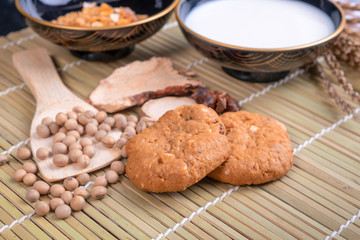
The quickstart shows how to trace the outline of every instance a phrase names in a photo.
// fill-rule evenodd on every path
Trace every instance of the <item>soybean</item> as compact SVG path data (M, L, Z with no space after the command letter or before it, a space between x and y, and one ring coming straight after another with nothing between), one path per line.
M101 199L106 195L107 191L107 189L105 187L101 186L94 186L96 187L92 188L91 192L91 196L96 199Z
M13 179L14 177L14 180L19 182L23 181L24 176L28 173L23 169L18 169L14 174Z
M55 142L52 146L52 151L54 155L57 154L66 154L68 150L66 145L64 143L60 142Z
M0 154L0 166L1 166L7 163L8 161L7 156L4 154Z
M37 179L35 174L31 173L27 173L23 178L23 181L25 185L31 186L36 182L36 178Z
M79 124L76 129L76 130L80 135L81 137L83 135L85 131L84 132L84 127L83 126Z
M76 178L70 177L69 177L64 180L63 184L66 190L71 191L75 190L79 185L79 183Z
M78 117L76 113L74 112L68 112L67 115L68 119L72 119L77 120L77 116Z
M103 123L99 125L98 130L105 130L106 132L110 132L111 131L111 127L107 124Z
M79 211L83 209L85 205L85 199L83 197L79 196L75 196L71 201L70 204L71 208L75 211Z
M66 129L70 131L70 130L74 130L76 129L78 124L77 120L73 119L68 119L65 123L64 125Z
M66 133L68 134L65 135L70 136L74 136L76 139L76 141L80 139L80 133L79 132L75 130L72 130Z
M53 122L51 118L50 117L46 117L42 119L41 123L47 125L48 126Z
M78 119L77 119L80 124L85 125L89 123L90 121L90 116L86 115L88 114L82 113L84 114L80 114L78 117Z
M33 189L32 189L28 191L26 195L26 199L31 202L37 202L35 201L39 200L40 196L40 194L37 190Z
M86 113L90 118L94 118L95 116L94 112L90 110L86 110L88 111L85 111L85 115Z
M90 180L90 175L87 173L83 173L79 175L75 178L78 180L78 181L80 185L84 185L88 183Z
M82 156L83 154L82 150L81 150L77 148L70 150L68 155L71 162L77 162L78 157Z
M51 210L54 211L55 211L55 209L59 206L63 204L65 204L64 200L60 198L54 198L52 199L51 199L49 203L50 207Z
M116 183L118 181L119 177L118 173L113 170L109 170L105 173L105 177L108 183L109 182L111 184Z
M111 148L113 147L115 143L115 139L111 136L106 136L102 138L102 144L106 147Z
M59 167L63 167L67 165L69 161L69 159L67 155L63 154L58 154L53 157L53 162L55 166Z
M91 136L94 136L98 130L98 128L95 124L91 123L88 123L85 128L86 133Z
M98 121L94 118L91 118L89 123L96 125L94 126L99 126L99 125Z
M55 197L60 197L62 193L66 191L64 187L65 186L63 186L60 184L56 184L52 185L50 189L50 193Z
M108 183L107 179L103 176L99 176L95 178L94 182L94 186L101 186L106 187Z
M44 124L41 124L37 126L36 131L38 135L42 138L46 138L50 136L51 133L49 128L48 126Z
M35 213L40 216L45 216L50 210L49 204L43 201L40 201L35 204Z
M72 144L69 146L69 151L76 149L80 149L81 151L82 147L81 144L78 142L76 142Z
M61 132L65 134L69 131L64 127L60 127L62 128L59 128L58 132Z
M41 147L38 150L37 148L36 155L37 157L42 160L46 159L49 155L49 152L47 148Z
M76 137L74 136L73 136L69 135L71 136L66 136L62 142L68 147L73 143L77 142L76 141Z
M66 204L70 204L71 201L73 197L73 195L70 191L66 191L61 194L61 198L65 203Z
M125 164L121 161L115 161L111 164L110 169L114 171L118 174L121 175L119 174L124 174L125 170Z
M57 114L55 118L56 123L61 126L65 124L65 123L68 119L67 115L61 112Z
M68 205L64 204L60 205L55 209L55 214L57 218L61 219L65 219L71 215L71 209Z
M127 125L127 121L125 116L124 115L120 115L116 120L115 126L116 124L116 128L121 129L125 128Z
M101 123L106 119L107 115L107 113L103 111L100 111L96 113L95 118L99 123Z
M84 137L80 139L80 143L82 147L84 147L88 145L92 145L93 144L92 139L87 137Z
M107 132L104 130L98 130L100 131L96 132L95 137L96 140L100 142L101 142L102 138L107 135Z
M125 138L122 138L118 139L116 143L116 147L120 149L127 143L127 139Z
M92 158L95 154L96 153L95 148L93 145L88 145L83 148L83 153L89 157L90 158Z
M137 123L138 121L138 117L135 115L132 114L127 116L127 121L132 122L133 122Z
M108 124L111 128L114 127L115 123L115 119L112 117L106 117L104 121L103 122L104 124Z
M52 122L49 126L49 129L52 135L56 134L59 130L60 128L60 127L56 122Z
M30 149L29 149L25 147L20 147L17 152L17 157L22 160L25 160L30 158L31 157L31 153Z
M49 192L50 188L49 184L45 183L47 182L41 181L36 181L33 186L33 189L37 190L40 194L47 194Z
M134 127L130 126L128 126L124 129L124 133L128 133L132 135L132 136L136 135L136 131Z
M23 169L28 173L33 173L33 174L37 173L37 168L36 164L30 161L28 161L23 164Z
M87 155L83 155L79 157L78 156L77 163L81 168L86 168L90 163L90 159Z
M54 143L57 142L62 142L66 136L66 134L62 132L60 132L56 133L53 137L53 141Z

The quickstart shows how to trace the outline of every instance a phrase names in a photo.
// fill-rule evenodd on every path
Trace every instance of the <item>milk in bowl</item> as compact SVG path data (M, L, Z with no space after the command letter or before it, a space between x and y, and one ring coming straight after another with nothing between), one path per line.
M291 47L312 43L329 36L335 29L335 25L329 16L321 10L303 1L289 0L214 0L200 3L194 8L193 8L185 19L185 25L195 32L205 37L215 41L231 45L252 48L260 48L267 49Z
M279 80L287 75L291 71L302 67L323 54L330 43L336 39L345 26L345 19L343 10L333 0L181 0L175 11L177 21L187 41L197 50L207 58L217 61L224 71L234 77L245 81L262 82Z

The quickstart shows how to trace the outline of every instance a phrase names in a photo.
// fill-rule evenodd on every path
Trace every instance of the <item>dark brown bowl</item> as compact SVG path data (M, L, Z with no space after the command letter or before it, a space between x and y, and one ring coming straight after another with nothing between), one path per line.
M138 0L114 0L104 1L114 7L123 6L129 7L138 14L146 14L150 17L140 21L120 26L98 27L82 27L68 26L51 23L52 20L71 11L79 11L82 7L82 1L78 0L49 0L45 1L31 0L16 0L15 2L18 10L25 18L26 23L37 33L42 37L52 42L68 49L77 56L89 60L109 60L121 57L130 53L133 49L135 44L144 40L156 33L168 20L179 0L154 0L150 1ZM57 6L44 4L43 2L61 2ZM101 1L87 1L90 2L103 2Z
M299 68L310 62L315 58L321 55L324 51L327 45L336 39L343 29L345 25L345 19L343 11L335 2L331 1L316 0L308 1L304 1L322 10L331 18L335 25L335 31L330 35L318 41L308 44L293 47L270 49L250 48L226 44L212 40L193 31L184 24L184 20L188 14L198 3L202 3L209 0L181 0L175 11L176 18L183 33L189 43L202 54L208 58L217 61L224 71L232 76L241 80L255 82L265 82L278 80L287 75L289 71Z

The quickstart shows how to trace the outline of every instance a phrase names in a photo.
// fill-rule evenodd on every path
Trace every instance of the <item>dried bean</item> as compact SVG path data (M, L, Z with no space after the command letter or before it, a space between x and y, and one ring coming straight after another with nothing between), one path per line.
M107 115L107 113L103 111L100 111L96 113L95 118L99 123L101 123L106 119Z
M60 142L55 142L52 146L52 150L53 154L66 154L68 150L66 145L64 143Z
M36 178L37 179L35 174L31 173L27 173L23 178L23 181L25 185L31 186L36 182Z
M79 157L78 156L77 163L81 168L86 168L90 163L90 159L87 155L83 155Z
M23 164L23 169L28 173L33 173L33 174L37 173L37 168L36 164L30 161L28 161Z
M60 132L56 133L53 137L53 141L54 143L57 142L62 142L66 136L66 134L62 132Z
M49 184L43 181L36 181L33 186L33 189L37 190L40 194L45 194L49 193L50 188Z
M112 148L113 147L115 143L115 139L111 136L106 136L102 138L102 143L105 147L110 148Z
M65 219L71 215L71 210L70 206L69 206L65 204L61 204L63 205L59 205L55 210L55 214L57 218L61 219Z
M56 123L61 126L63 126L68 119L67 115L64 113L61 112L57 114L55 118Z
M90 181L90 177L88 173L83 173L79 175L75 178L78 180L78 181L80 185L84 185L88 183Z
M31 157L31 153L30 149L29 149L25 147L20 147L17 152L17 157L22 160L25 160L30 158Z
M85 205L85 199L83 197L79 196L75 196L71 201L70 204L71 208L75 211L79 211L83 209Z
M59 167L63 167L67 165L69 161L69 159L67 155L63 154L56 154L53 158L53 162L55 166Z
M55 209L59 206L63 204L64 204L66 203L62 200L64 199L58 198L54 198L52 199L51 199L49 203L50 207L51 210L54 211L55 211Z
M50 189L50 193L55 197L60 197L62 193L66 191L63 185L59 184L55 184L51 186Z
M49 128L48 126L44 124L41 124L37 126L36 131L38 135L42 138L46 138L50 136L51 133Z
M40 216L45 216L50 210L49 204L43 201L40 201L35 204L35 213Z
M96 199L101 199L106 195L107 191L107 189L105 187L101 186L94 186L96 187L92 188L91 192L91 196Z
M31 202L37 202L35 201L39 200L40 196L40 194L37 190L33 189L32 189L28 191L26 195L26 199Z
M71 191L75 190L79 185L79 183L76 178L70 177L69 177L64 180L63 184L66 190Z
M121 161L114 161L111 165L110 169L114 171L118 174L124 174L125 170L125 164Z
M41 147L38 149L37 148L36 155L39 159L44 160L49 156L49 152L47 148Z

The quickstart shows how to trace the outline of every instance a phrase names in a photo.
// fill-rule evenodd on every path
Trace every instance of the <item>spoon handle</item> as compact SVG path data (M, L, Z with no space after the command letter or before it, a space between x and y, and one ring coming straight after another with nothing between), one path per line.
M61 80L49 55L46 49L42 48L33 49L19 52L13 54L13 63L23 79L32 92L37 102L37 108L45 108L55 103L58 103L75 100L76 96L68 90Z

